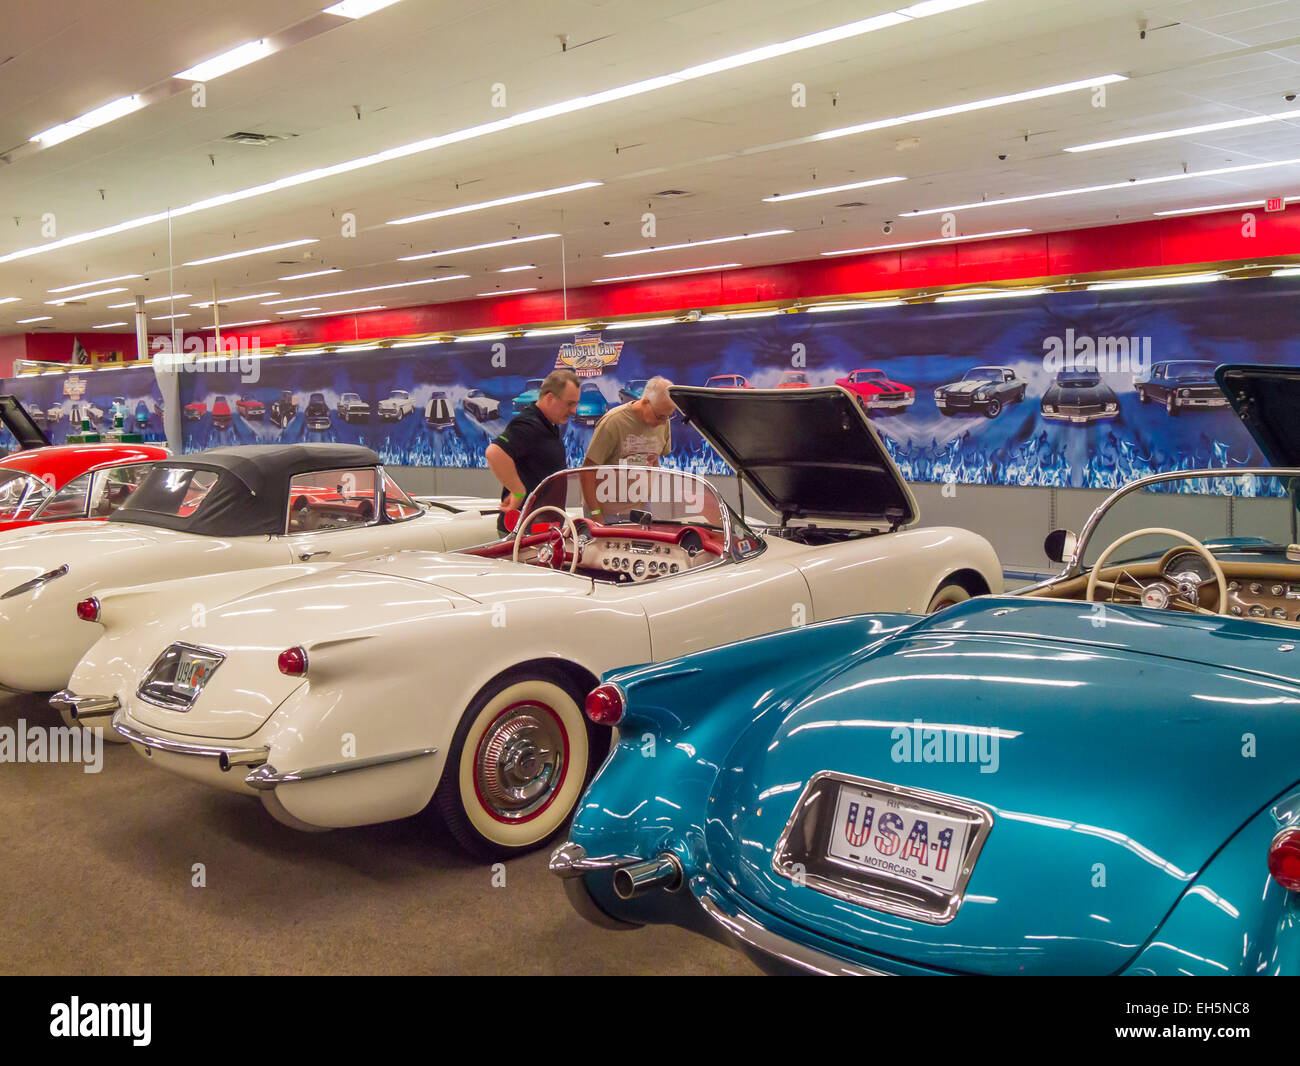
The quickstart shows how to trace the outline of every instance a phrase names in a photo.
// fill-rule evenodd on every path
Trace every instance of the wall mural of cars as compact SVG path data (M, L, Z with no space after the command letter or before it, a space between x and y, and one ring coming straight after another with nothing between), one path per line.
M1169 415L1176 416L1187 410L1210 410L1226 407L1229 401L1216 382L1214 376L1216 364L1205 360L1178 360L1158 363L1152 366L1146 379L1137 383L1135 387L1140 404L1163 404Z
M993 366L975 368L966 372L962 379L934 390L935 406L946 416L968 411L975 411L995 419L1008 404L1023 402L1028 383L1017 376L1013 368Z

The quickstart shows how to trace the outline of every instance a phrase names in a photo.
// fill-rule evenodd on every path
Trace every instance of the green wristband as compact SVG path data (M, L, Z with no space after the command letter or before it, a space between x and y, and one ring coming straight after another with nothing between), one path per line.
M512 492L511 494L513 498L523 500L526 494L522 493L516 493Z

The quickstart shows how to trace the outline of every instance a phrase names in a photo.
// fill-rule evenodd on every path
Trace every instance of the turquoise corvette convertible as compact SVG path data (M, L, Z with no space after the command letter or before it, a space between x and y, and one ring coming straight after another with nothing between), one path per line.
M929 617L889 614L861 616L790 630L651 665L613 671L587 699L588 717L619 728L619 742L579 803L569 839L550 860L578 911L606 927L674 923L735 945L770 971L912 974L1297 974L1300 968L1300 540L1300 370L1229 365L1218 370L1219 385L1273 467L1178 472L1144 478L1112 494L1076 536L1058 530L1045 546L1064 571L1016 595L979 597Z

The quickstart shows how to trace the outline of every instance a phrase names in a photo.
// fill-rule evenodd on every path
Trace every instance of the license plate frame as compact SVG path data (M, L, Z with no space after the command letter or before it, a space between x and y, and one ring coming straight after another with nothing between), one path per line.
M954 919L965 897L967 885L994 823L992 811L963 798L832 771L822 771L812 776L795 806L773 853L773 869L778 875L831 896L872 909L931 924L946 924ZM952 884L928 884L883 868L872 868L831 852L833 829L845 788L876 797L896 811L930 814L965 828L960 845L953 848L948 860L956 864Z
M137 687L137 696L147 702L168 710L186 712L191 708L212 676L224 661L225 654L180 641L171 644L159 655ZM182 684L182 670L188 665L184 678Z

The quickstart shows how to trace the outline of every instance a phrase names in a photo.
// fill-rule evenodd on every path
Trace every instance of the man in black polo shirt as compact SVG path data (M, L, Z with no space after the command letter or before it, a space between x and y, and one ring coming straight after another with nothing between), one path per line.
M548 476L566 467L566 458L562 428L569 418L576 414L580 389L578 377L569 370L555 370L543 381L537 401L529 405L512 419L504 431L486 449L486 461L493 474L503 485L501 514L498 520L498 531L503 535L507 534L506 516L520 507L527 496Z

